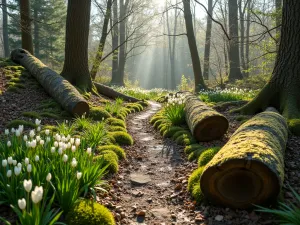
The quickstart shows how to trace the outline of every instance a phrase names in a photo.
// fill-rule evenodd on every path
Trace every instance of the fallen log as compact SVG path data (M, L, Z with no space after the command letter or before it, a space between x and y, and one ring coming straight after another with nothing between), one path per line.
M208 106L204 103L196 96L190 93L184 93L185 99L185 105L186 121L193 136L199 141L209 141L213 140L218 139L223 136L226 132L229 126L228 121L224 116Z
M253 207L253 204L259 205L275 200L279 193L283 183L284 177L284 156L288 135L288 127L285 118L278 113L273 108L257 115L242 125L232 136L228 142L214 157L206 166L200 179L201 190L208 199L217 204L235 208L248 208Z
M99 94L101 94L113 99L120 98L121 98L125 101L132 102L138 102L142 100L126 95L121 93L114 90L114 89L102 84L95 82L93 82Z
M84 114L84 113L89 114L89 105L73 85L71 84L61 76L42 63L41 61L32 55L27 51L23 49L16 49L11 52L11 58L14 62L19 64L25 67L35 79L39 82L49 95L53 97L63 108L72 114L80 116Z

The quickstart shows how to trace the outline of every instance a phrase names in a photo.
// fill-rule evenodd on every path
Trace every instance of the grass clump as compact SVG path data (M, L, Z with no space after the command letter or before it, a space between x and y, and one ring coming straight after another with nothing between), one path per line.
M212 159L221 148L222 147L212 147L214 148L210 148L203 151L200 156L198 160L198 165L199 167L204 166L212 160Z
M107 129L109 132L121 131L126 132L128 131L124 128L120 126L108 126Z
M98 159L100 161L104 160L104 166L108 166L107 169L109 172L114 174L118 172L119 167L118 164L118 157L116 153L112 151L108 150L101 152L100 155L94 157L94 159L97 163Z
M100 203L93 202L89 200L80 200L75 205L70 211L67 216L66 220L67 224L78 225L87 225L85 224L94 225L115 225L114 217L108 209L102 205L98 204Z
M173 140L175 140L180 136L185 135L183 134L188 135L190 135L190 132L186 130L180 130L176 132L175 132L172 137Z
M89 118L91 118L93 120L97 121L101 121L105 119L110 118L112 117L110 113L103 108L101 107L91 107L90 109Z
M133 140L132 138L128 133L120 131L115 131L117 132L109 132L108 134L114 138L117 144L118 143L120 145L133 145Z
M28 111L30 112L23 112L22 115L26 117L37 119L41 119L41 115L37 112L33 111Z
M175 96L168 99L168 102L165 107L163 113L166 118L174 125L176 126L181 125L185 123L185 109L184 111L185 106L184 99L184 95L176 97L177 96Z
M105 139L107 139L107 132L105 128L105 124L102 122L99 122L92 124L87 128L89 129L85 129L83 133L83 137L86 141L89 146L93 148L94 148L105 143Z
M109 125L114 126L118 126L122 127L126 129L126 125L125 122L119 119L115 118L108 118L105 122Z
M91 125L92 123L90 119L88 118L82 117L78 117L74 120L73 124L74 128L78 131L82 131L88 129Z
M98 153L102 153L101 152L109 150L115 152L118 157L118 159L122 159L126 158L125 150L120 147L115 145L105 145L103 146L98 146L96 150Z
M187 145L184 150L185 153L188 154L192 153L192 152L197 150L198 149L203 148L203 146L199 144L190 144L192 145Z
M7 125L7 128L11 128L20 127L18 126L23 125L25 127L32 128L36 128L36 124L32 122L23 120L14 120L10 121Z

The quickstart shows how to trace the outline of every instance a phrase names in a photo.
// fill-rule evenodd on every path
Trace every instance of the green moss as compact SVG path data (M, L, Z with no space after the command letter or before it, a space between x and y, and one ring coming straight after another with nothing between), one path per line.
M193 144L198 142L190 135L184 134L179 136L175 139L175 142L179 145L185 146L188 145Z
M23 112L22 115L26 117L33 118L41 119L41 115L37 112L33 111L28 111L30 112Z
M212 159L217 153L221 148L222 147L212 147L214 148L209 148L203 151L200 156L198 160L198 165L199 167L204 166L212 160Z
M55 108L61 109L60 105L54 100L52 99L48 99L50 100L46 100L42 102L41 103L38 108L38 109L42 109Z
M206 149L202 147L198 149L197 149L189 154L188 156L188 160L191 161L198 159L201 154L201 153Z
M79 200L67 215L66 220L67 224L78 225L87 225L85 224L94 225L114 225L116 224L114 220L114 218L111 212L105 207L104 206L90 200Z
M90 109L89 118L91 118L93 120L98 121L102 121L104 119L111 118L111 114L107 112L104 108L100 107L91 107Z
M127 117L121 114L119 114L115 117L124 121L125 121L126 118Z
M21 82L20 78L12 78L11 77L10 82L17 83Z
M110 134L116 141L119 145L133 145L133 140L132 138L128 133L120 131L115 131L117 132L109 132L109 136Z
M9 122L7 126L9 128L16 128L20 126L18 125L22 125L29 128L36 128L36 125L33 123L28 121L22 120L13 120Z
M300 136L300 119L291 119L293 120L289 120L288 123L289 128L292 133L297 136Z
M197 150L198 149L203 148L203 146L199 144L190 144L192 145L187 145L184 150L185 153L188 154L192 153L192 152Z
M168 138L172 137L177 131L184 131L185 129L181 127L177 126L172 126L165 130L164 134L163 132L163 137Z
M112 126L118 126L122 127L126 129L126 125L125 122L119 119L115 118L108 118L107 120L106 118L106 123Z
M197 203L201 203L203 201L204 197L204 196L201 190L200 184L200 180L199 179L199 183L195 184L192 189L191 194L193 198L194 199L195 199Z
M244 121L248 120L249 117L248 116L240 115L236 117L236 120L239 121Z
M164 119L165 119L165 117L160 115L155 115L151 118L150 122L153 126L154 124L157 120Z
M166 122L166 120L164 119L158 119L153 125L155 129L159 129L158 128L161 124Z
M120 131L126 132L128 131L124 128L120 126L109 126L108 125L107 130L111 132Z
M94 159L97 163L97 160L102 160L103 157L104 161L104 166L105 166L109 165L107 169L110 173L117 173L119 168L118 163L118 157L116 153L112 151L108 150L107 150L100 152L100 155L94 157Z
M17 93L21 93L21 90L18 88L14 86L9 86L6 91L9 92Z
M158 128L160 132L161 135L163 135L166 130L170 127L170 124L168 123L162 123Z
M10 82L6 84L10 87L14 87L22 89L25 89L25 85L20 83L18 83Z
M42 112L39 114L43 117L45 117L57 119L61 119L61 115L60 117L59 115L49 112L44 111L46 112Z
M204 167L201 167L197 168L197 169L193 171L188 180L188 187L187 185L188 191L192 192L193 188L196 184L200 184L200 178L203 172Z
M150 104L146 101L140 101L137 103L144 107L146 107Z
M102 146L98 146L96 150L96 151L100 153L101 152L108 150L112 151L116 153L118 157L118 159L122 159L126 158L126 155L124 149L121 148L121 147L114 145L106 145Z
M139 112L143 110L143 106L139 105L141 104L133 103L129 103L125 104L125 107L129 109L134 109L135 112Z
M175 140L180 136L185 135L183 134L190 135L191 135L189 131L185 130L180 130L182 131L178 131L173 134L172 139Z

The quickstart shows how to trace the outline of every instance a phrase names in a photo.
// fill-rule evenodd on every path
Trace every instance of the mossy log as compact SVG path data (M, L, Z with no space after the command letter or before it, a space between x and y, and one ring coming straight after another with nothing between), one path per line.
M142 100L126 95L121 93L114 90L114 89L102 84L95 82L94 81L94 86L95 86L99 94L101 94L113 99L120 98L121 98L125 101L132 102L138 102Z
M25 67L36 80L41 84L48 94L54 98L63 108L72 114L81 116L85 113L89 114L89 105L73 85L71 84L61 76L42 63L41 61L32 55L27 51L23 49L16 49L11 52L11 59L15 62Z
M199 141L209 141L213 140L218 139L223 136L226 132L229 126L228 121L224 116L213 109L209 107L204 103L196 96L189 93L185 93L185 105L186 121L193 136Z
M253 207L253 204L259 205L264 204L276 199L282 186L284 178L284 156L288 135L288 127L285 118L278 113L271 110L259 114L254 117L242 125L232 136L228 142L214 157L205 168L200 181L201 189L206 197L215 203L235 208L248 208Z

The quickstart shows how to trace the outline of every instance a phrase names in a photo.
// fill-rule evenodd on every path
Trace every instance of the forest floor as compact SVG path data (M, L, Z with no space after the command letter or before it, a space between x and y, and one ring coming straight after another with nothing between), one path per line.
M169 139L163 139L159 133L149 123L150 118L161 108L160 104L151 101L149 107L144 111L127 117L127 128L134 140L134 146L124 147L127 155L127 160L121 163L119 173L109 178L109 182L112 187L108 194L99 194L97 200L113 211L118 224L146 224L150 225L161 224L167 225L171 224L186 225L192 224L213 225L251 225L278 224L272 216L255 212L254 210L235 210L227 208L214 206L206 202L196 205L187 191L187 180L192 171L197 168L197 163L188 161L183 151L183 147L177 145ZM0 135L4 130L5 126L10 120L22 118L22 112L37 110L41 101L51 98L40 88L35 89L27 86L20 93L6 92L5 84L6 82L2 72L0 70ZM300 193L300 174L299 170L300 164L300 138L291 135L287 145L285 164L285 181L282 195L286 200L294 201L291 191L287 188L287 184L291 185L296 192ZM237 115L229 114L229 108L219 109L230 120L230 128L228 134L220 140L208 143L210 145L224 145L232 133L237 129L240 124L236 119ZM43 118L43 124L55 124L57 120L50 118ZM7 214L7 208L0 208L0 216Z

